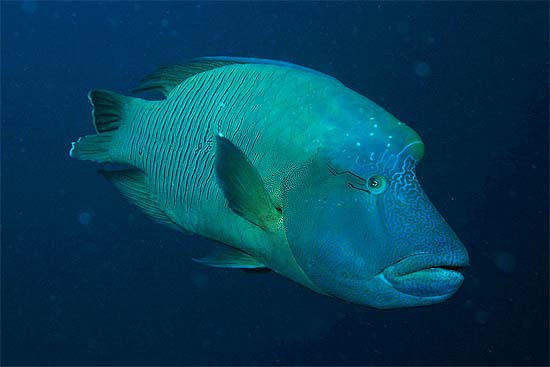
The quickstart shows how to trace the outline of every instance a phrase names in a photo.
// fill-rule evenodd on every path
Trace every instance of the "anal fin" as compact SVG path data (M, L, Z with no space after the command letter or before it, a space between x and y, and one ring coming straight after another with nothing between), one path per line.
M149 188L148 179L145 173L138 169L128 169L124 170L114 170L116 171L101 170L97 171L102 175L117 188L122 195L131 203L137 206L146 214L155 221L175 229L182 231L182 228L176 225L163 209L158 206L158 202L151 194Z
M215 267L234 268L251 269L264 268L266 266L256 260L248 254L235 248L227 246L220 246L220 248L210 255L204 257L199 259L192 259L196 262L206 266Z

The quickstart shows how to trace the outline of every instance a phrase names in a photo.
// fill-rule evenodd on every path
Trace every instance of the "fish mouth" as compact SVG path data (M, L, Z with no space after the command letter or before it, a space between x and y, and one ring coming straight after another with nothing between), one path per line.
M390 284L397 291L410 295L418 297L426 297L449 296L457 291L460 287L464 279L461 270L468 266L468 257L466 252L451 254L432 254L426 253L411 255L386 268L381 274L384 280Z

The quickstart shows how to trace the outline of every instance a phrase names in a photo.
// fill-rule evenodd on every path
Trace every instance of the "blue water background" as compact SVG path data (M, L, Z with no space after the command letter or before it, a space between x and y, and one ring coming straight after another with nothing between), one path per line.
M548 2L282 3L111 3L1 2L1 207L2 211L1 326L1 364L340 364L432 364L521 365L548 364ZM427 193L468 248L472 260L463 287L451 300L431 307L380 311L324 297L274 274L248 274L238 270L209 269L190 261L211 246L207 240L185 236L152 222L130 205L96 171L99 165L68 159L70 141L93 131L87 92L96 87L127 93L142 77L157 67L204 55L229 55L274 58L301 64L330 74L375 101L419 132L427 147L417 173Z

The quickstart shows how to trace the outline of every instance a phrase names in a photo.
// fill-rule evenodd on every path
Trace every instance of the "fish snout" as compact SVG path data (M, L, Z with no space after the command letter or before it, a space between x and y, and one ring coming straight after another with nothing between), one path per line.
M420 297L429 297L450 295L456 292L462 284L464 277L460 271L463 268L469 265L468 255L462 244L457 250L450 253L420 253L409 256L386 268L382 273L383 278L395 289L400 292L413 296Z

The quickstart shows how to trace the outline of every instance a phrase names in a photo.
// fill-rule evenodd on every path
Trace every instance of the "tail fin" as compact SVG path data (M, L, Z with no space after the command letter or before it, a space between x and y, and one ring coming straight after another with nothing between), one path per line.
M85 160L92 160L100 163L113 161L110 152L111 143L114 133L120 126L123 121L125 112L129 104L133 98L120 95L111 91L103 90L94 90L89 92L88 97L93 107L92 113L94 126L98 134L85 136L72 143L72 147L69 153L70 157Z
M70 157L82 160L88 160L95 161L99 163L110 162L111 158L109 152L110 143L112 138L111 134L105 133L107 134L89 135L79 138L77 142L73 142L69 154Z

